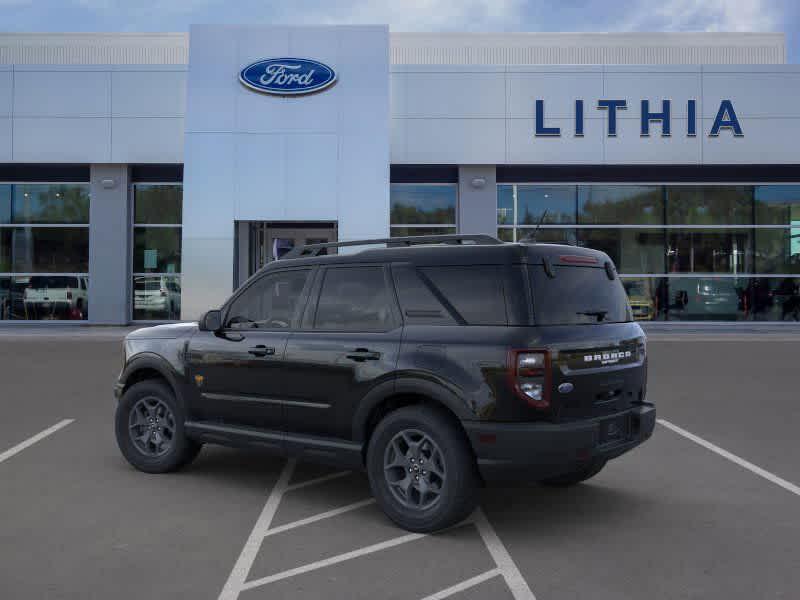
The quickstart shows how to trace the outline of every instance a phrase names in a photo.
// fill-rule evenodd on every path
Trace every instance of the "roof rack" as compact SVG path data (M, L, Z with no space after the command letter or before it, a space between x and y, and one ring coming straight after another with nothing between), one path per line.
M491 245L504 244L500 240L489 235L475 234L449 234L445 235L414 236L387 238L348 241L313 244L295 247L284 255L284 259L318 256L321 251L330 248L355 246L385 244L389 247L396 246L410 246L416 244L452 244L461 245L467 243L474 245Z

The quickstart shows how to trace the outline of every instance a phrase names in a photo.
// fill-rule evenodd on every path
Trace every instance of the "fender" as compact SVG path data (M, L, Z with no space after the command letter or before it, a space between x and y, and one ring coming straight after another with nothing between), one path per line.
M363 443L366 439L368 419L373 410L389 397L404 394L413 394L427 397L447 408L461 420L476 420L476 416L467 403L453 390L437 382L433 379L427 379L419 374L413 375L399 375L396 379L379 384L372 388L360 402L353 418L352 436L354 441Z
M121 387L126 386L129 378L137 372L147 368L156 371L165 378L174 391L179 402L187 409L184 398L183 382L174 368L167 360L158 354L147 352L143 352L134 356L125 366L119 377L118 384Z

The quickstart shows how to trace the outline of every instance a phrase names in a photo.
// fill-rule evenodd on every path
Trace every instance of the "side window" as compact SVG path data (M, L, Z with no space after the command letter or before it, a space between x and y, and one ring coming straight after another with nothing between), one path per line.
M291 327L296 318L299 308L299 301L310 271L305 269L279 272L264 276L246 289L232 304L227 314L227 327L235 329L256 328L266 328L271 329Z
M453 325L457 323L450 313L441 303L412 266L393 266L392 271L398 297L405 322L410 325Z
M326 269L317 307L314 325L314 329L346 331L384 331L390 328L392 324L391 302L393 302L386 285L383 267L346 267Z
M500 278L501 268L496 266L443 266L422 268L421 272L430 279L433 284L469 325L508 325L508 320L504 296Z

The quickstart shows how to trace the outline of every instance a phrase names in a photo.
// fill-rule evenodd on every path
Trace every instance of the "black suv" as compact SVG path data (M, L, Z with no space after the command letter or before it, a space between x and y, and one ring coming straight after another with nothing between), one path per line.
M209 310L198 322L159 326L134 331L125 339L125 365L117 384L116 436L122 453L137 469L152 473L171 471L191 462L204 443L254 447L350 469L365 469L378 504L392 520L408 530L427 532L447 527L466 517L476 507L476 487L495 480L536 481L561 487L595 476L607 462L643 442L654 431L655 407L645 401L647 363L643 330L633 320L624 289L608 256L596 250L552 244L503 243L489 236L437 236L313 245L291 251L285 260L270 263L238 289L220 310ZM327 256L334 246L377 244L386 246Z

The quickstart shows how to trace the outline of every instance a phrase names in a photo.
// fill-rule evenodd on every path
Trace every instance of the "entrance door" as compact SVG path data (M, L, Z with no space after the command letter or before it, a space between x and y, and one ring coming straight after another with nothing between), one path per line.
M286 223L264 222L253 222L250 226L250 239L251 255L249 276L253 274L268 263L283 258L289 251L298 246L319 243L337 242L337 231L335 223L304 223L300 222Z

